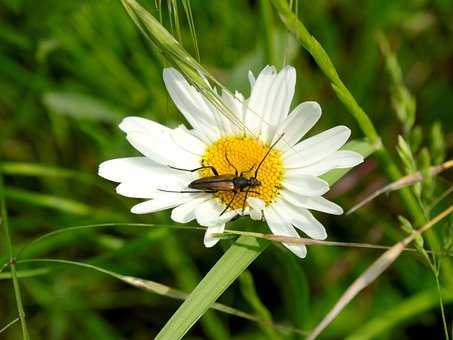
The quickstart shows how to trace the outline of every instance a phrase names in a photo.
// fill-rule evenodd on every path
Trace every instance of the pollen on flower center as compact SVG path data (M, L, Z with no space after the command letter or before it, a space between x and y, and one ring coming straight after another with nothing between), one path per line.
M219 175L235 174L235 169L227 162L226 154L230 162L237 170L239 174L243 173L243 176L248 179L254 176L256 168L263 159L270 146L262 143L258 140L250 137L235 136L233 137L223 137L207 147L202 159L202 164L212 166L218 171ZM270 204L279 192L283 170L281 156L281 152L273 148L260 167L257 176L260 185L250 189L255 192L249 192L248 197L257 197L264 201L266 205ZM230 207L234 209L242 208L246 192L238 192ZM230 202L234 194L233 192L218 192L213 194L220 199L226 204ZM211 169L202 169L200 173L202 177L213 176Z

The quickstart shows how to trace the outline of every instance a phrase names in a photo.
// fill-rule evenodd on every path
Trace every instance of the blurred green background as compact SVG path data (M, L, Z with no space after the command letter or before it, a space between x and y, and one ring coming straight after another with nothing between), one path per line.
M119 3L114 0L1 0L0 5L0 154L6 186L6 198L15 250L43 233L71 226L108 222L170 223L168 212L138 217L129 213L129 208L137 201L117 196L113 184L97 177L97 166L102 160L137 155L116 126L124 116L140 115L175 127L183 121L167 94L162 81L163 58L140 34ZM453 1L398 0L324 1L299 1L299 16L328 52L347 86L375 123L384 142L393 151L402 127L391 104L392 83L376 39L378 30L385 35L396 54L403 73L404 82L417 101L416 125L423 135L423 144L429 145L433 123L441 123L448 155L453 143ZM179 306L179 301L142 291L100 273L72 266L37 263L19 265L19 271L42 268L20 281L32 339L151 339ZM303 100L317 100L325 112L315 131L341 124L351 126L354 139L363 136L310 56L287 35L274 10L264 1L193 1L191 3L202 64L230 89L239 89L248 96L247 70L257 71L272 61L281 66L285 60L298 70L295 104ZM153 229L112 228L59 234L27 249L26 258L62 258L90 263L113 271L156 281L189 292L222 254L229 241L209 250L202 247L202 232L161 228ZM257 293L272 314L274 321L307 330L316 325L347 287L380 253L372 250L312 246L303 262L281 247L273 245L251 267ZM395 339L442 338L443 330L433 276L418 254L405 254L381 277L348 306L321 337L326 339L363 338ZM330 240L393 244L406 234L398 228L397 215L404 211L395 193L374 202L351 216L333 217L318 215L327 228ZM216 312L211 314L192 329L187 338L256 339L269 337L256 323ZM387 183L372 156L364 165L352 172L336 185L328 195L347 210L365 194ZM0 329L17 316L13 289L7 274L0 275ZM220 298L221 302L253 313L240 284L236 283ZM453 275L441 275L450 330L453 314ZM180 21L183 45L195 56L186 18L180 5ZM16 324L0 335L4 339L20 339L20 324ZM142 0L142 4L158 17L153 0ZM8 261L4 243L0 243L0 263ZM438 185L437 192L451 184L447 174ZM164 25L170 29L167 6L163 1ZM451 257L444 260L451 267Z

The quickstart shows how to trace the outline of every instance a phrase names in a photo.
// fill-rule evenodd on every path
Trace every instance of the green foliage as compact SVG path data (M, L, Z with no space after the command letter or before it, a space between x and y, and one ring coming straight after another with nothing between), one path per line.
M432 153L433 164L439 164L445 160L446 150L445 140L445 136L442 131L442 127L440 122L435 122L432 126L431 130L430 149Z
M281 338L273 327L271 327L273 322L271 313L269 311L261 301L256 291L255 286L252 275L248 271L244 271L239 277L239 281L241 286L241 291L244 298L247 302L254 310L258 316L260 320L260 325L267 337L274 340Z
M402 134L403 171L422 171L427 178L419 186L419 194L404 223L405 232L398 229L397 215L402 213L405 200L392 193L351 216L319 216L329 233L329 240L392 244L451 203L450 174L429 176L428 167L440 164L451 157L453 111L451 60L453 49L452 2L371 1L356 2L296 1L301 25L285 1L139 1L156 19L160 31L170 42L164 46L149 42L130 19L119 0L45 0L39 1L5 0L0 5L0 167L5 180L10 236L14 253L43 234L78 225L125 221L169 225L168 212L142 216L131 215L129 209L137 200L118 197L112 184L96 177L97 165L105 159L135 155L116 125L127 115L140 115L175 127L184 122L162 85L162 67L172 64L168 54L162 54L162 47L171 47L176 66L195 81L200 69L205 76L215 78L231 90L239 89L248 96L247 70L257 73L266 63L293 64L298 72L295 104L307 99L319 101L324 113L314 132L340 124L350 126L355 140L347 146L356 150L369 144L358 140L364 136L378 148L380 139L391 155L396 154L397 135ZM306 331L314 327L350 284L378 254L372 250L310 246L307 259L300 261L274 243L259 255L255 248L238 247L238 242L265 248L267 242L241 237L223 254L221 247L203 248L201 232L190 229L112 227L59 233L30 245L22 259L45 257L78 261L116 273L149 279L190 293L213 266L208 278L202 281L209 289L194 289L198 309L184 308L182 329L186 329L218 298L223 304L252 312L270 311L274 323ZM93 274L92 270L75 270L67 263L55 267L45 262L18 262L14 288L10 268L1 266L9 260L3 229L0 238L0 338L20 340L22 332L14 289L18 287L31 339L147 339L155 337L181 304L172 298L144 291L111 276ZM343 311L320 338L384 339L412 337L418 331L439 339L443 336L439 292L446 310L447 324L451 325L453 275L451 256L437 256L434 263L441 290L434 289L433 275L417 253L408 253L395 262L390 273L383 276ZM331 171L325 179L338 182L329 196L347 210L364 193L398 177L398 162L379 156L344 177L346 170ZM299 333L269 327L215 311L200 319L188 333L187 338L263 339L271 333L284 338L302 338ZM430 251L432 238L437 239L440 251L453 251L453 218L448 218L416 245ZM256 296L243 297L240 285L232 282L246 268L252 274ZM389 46L383 56L380 40L375 41L375 32L382 32ZM378 163L393 177L386 177L374 164ZM234 227L240 229L248 224L239 220ZM213 94L205 89L216 105L220 105ZM214 266L219 259L229 267ZM229 247L231 238L220 241Z

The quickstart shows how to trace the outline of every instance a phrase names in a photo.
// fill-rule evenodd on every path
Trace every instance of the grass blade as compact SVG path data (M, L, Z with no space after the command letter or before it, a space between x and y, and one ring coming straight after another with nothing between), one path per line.
M254 281L252 276L249 271L244 271L239 278L242 294L251 307L253 308L259 317L259 324L261 328L269 339L277 340L281 339L272 326L273 322L271 313L269 311L260 299L256 291Z
M5 241L8 254L12 280L13 281L14 293L16 301L17 309L22 329L22 336L24 340L28 340L30 339L23 305L21 291L18 278L17 279L16 265L16 261L14 257L14 251L10 233L9 229L8 220L5 197L5 188L3 180L3 174L0 173L0 223L4 229L5 237Z
M20 319L18 316L17 318L13 320L8 323L2 328L0 330L0 336L3 333L9 328L19 321L20 321Z
M394 327L402 323L407 320L413 320L414 316L423 314L434 308L438 305L438 294L437 290L433 289L420 292L396 305L393 305L392 308L368 321L356 330L345 339L350 340L362 340L375 339L389 331ZM447 289L441 292L445 299L446 303L453 303L453 291Z
M292 11L286 0L270 0L278 12L282 21L286 27L298 40L301 44L312 56L322 71L331 82L331 86L338 97L355 119L370 143L374 145L376 149L376 153L383 165L384 169L391 180L396 181L402 176L400 171L391 157L388 151L384 146L370 118L358 103L343 82L337 72L328 54L317 40L308 31L304 25ZM416 198L407 188L403 188L400 192L401 197L408 210L414 218L415 222L420 225L426 222L423 214L420 210Z
M242 122L224 103L216 92L211 87L205 79L213 81L217 85L224 88L215 78L210 75L205 68L196 61L170 33L165 28L161 23L135 0L120 0L129 16L144 35L160 50L167 61L181 72L190 83L218 110L220 114L224 115L234 124L243 129L247 129Z
M423 181L424 177L420 170L416 172L408 175L401 178L397 181L391 183L377 190L358 203L353 207L346 213L348 215L367 204L382 194L401 189L401 188ZM446 170L453 167L453 160L449 160L442 164L430 167L429 170L430 174L433 176L437 175Z
M453 212L453 204L451 206L439 214L415 232L396 244L379 257L371 266L352 283L329 312L310 334L306 340L312 340L316 338L338 315L356 295L370 284L388 268L399 256L407 245L413 241L416 237L429 229L438 222Z
M241 237L233 243L233 244L202 280L192 292L188 298L173 315L155 339L181 339L193 325L209 308L218 298L234 281L269 245L269 241L245 237Z
M167 340L181 339L195 323L247 267L266 249L270 242L266 240L241 236L232 245L212 268L173 315L156 337L156 339L163 339ZM350 147L361 153L365 157L372 153L373 148L370 144L357 142ZM331 185L340 179L348 170L342 169L339 171L335 170L323 176Z
M49 268L37 268L39 269L17 271L17 277L20 278L26 278L38 276L43 275L45 275L49 273ZM11 273L0 273L0 280L11 279L12 277Z
M70 199L52 195L38 193L34 192L10 187L6 187L4 190L6 196L12 200L15 200L36 206L50 208L65 213L77 215L107 216L111 216L115 214L99 209L94 208L86 204Z
M145 291L167 297L180 300L184 300L190 295L182 291L157 282L132 276L124 275L87 263L76 261L60 259L27 259L25 260L18 260L17 263L50 263L66 265L71 265L89 269L111 276L127 284ZM214 303L211 308L224 313L255 322L262 322L257 316L229 306L219 303ZM307 333L299 329L283 325L271 323L268 327L287 333L293 333L302 335ZM47 270L48 272L48 268L39 268L34 270L35 272Z

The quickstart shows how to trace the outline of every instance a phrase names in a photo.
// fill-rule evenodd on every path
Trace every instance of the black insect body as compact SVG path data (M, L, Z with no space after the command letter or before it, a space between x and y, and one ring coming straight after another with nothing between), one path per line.
M228 192L232 192L233 196L225 208L220 215L221 216L228 210L239 192L245 192L245 195L242 207L242 213L244 213L245 206L247 199L249 193L255 193L259 194L259 192L251 190L262 185L257 178L259 169L275 145L280 141L283 136L283 133L270 147L263 158L258 165L253 176L249 178L244 177L244 173L251 171L255 165L248 170L244 172L239 173L233 164L229 161L227 153L225 153L225 157L229 165L235 170L235 174L229 174L219 175L215 167L207 165L194 169L183 169L169 166L177 170L193 172L203 169L211 169L213 176L202 177L191 182L188 186L191 190L176 191L160 190L165 192L188 193L196 193L203 192L207 193Z

